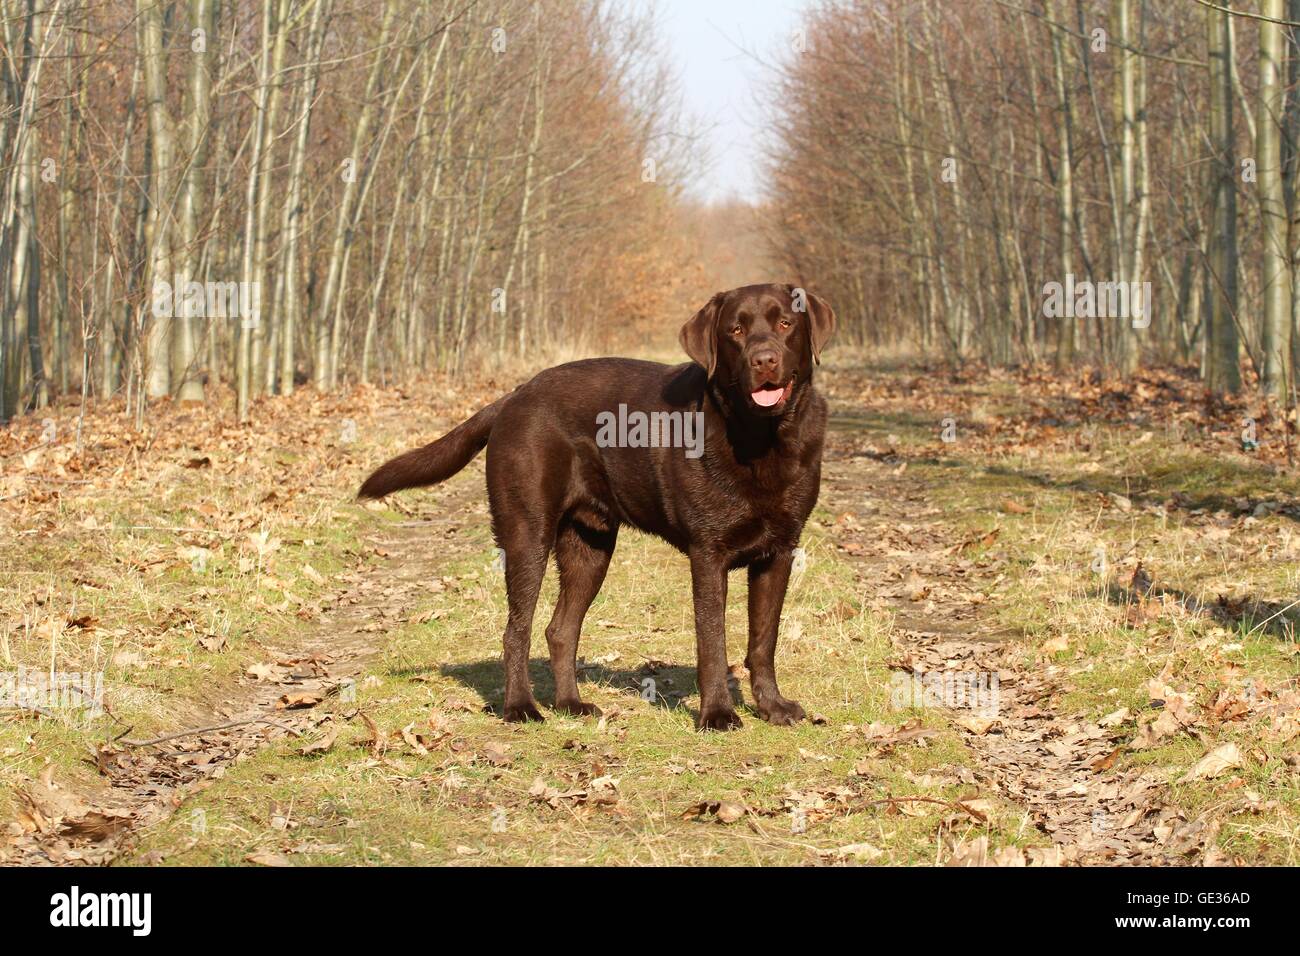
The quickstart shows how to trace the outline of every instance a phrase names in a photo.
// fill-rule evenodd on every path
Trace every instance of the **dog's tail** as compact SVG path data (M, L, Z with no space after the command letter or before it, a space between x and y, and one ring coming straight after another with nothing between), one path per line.
M402 454L383 464L368 477L358 492L358 498L380 498L398 490L435 484L446 480L464 468L486 445L494 422L508 395L486 407L442 437L429 444Z

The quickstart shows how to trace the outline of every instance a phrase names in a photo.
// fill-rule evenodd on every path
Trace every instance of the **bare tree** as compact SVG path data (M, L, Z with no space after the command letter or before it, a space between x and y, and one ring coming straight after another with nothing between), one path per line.
M157 286L174 281L173 235L175 188L175 156L174 125L167 101L167 55L163 40L163 0L137 0L137 17L149 135L150 191L145 233L149 256L144 286L148 293L146 303L141 305L141 326L145 331L142 356L146 393L150 399L169 395L171 382L171 343L174 330L173 312L158 316L150 306Z
M1215 162L1214 209L1209 258L1210 308L1207 315L1206 356L1206 380L1215 392L1235 392L1240 388L1239 343L1237 328L1237 255L1236 168L1233 138L1232 37L1229 13L1225 10L1206 8L1210 88L1209 136Z
M1285 52L1283 31L1280 22L1260 22L1259 81L1258 117L1256 122L1258 177L1262 238L1264 315L1262 321L1263 389L1280 398L1285 395L1290 381L1291 331L1291 275L1287 233L1287 208L1283 185L1281 140L1285 93ZM1284 0L1265 0L1262 13L1276 21L1282 20L1286 11Z

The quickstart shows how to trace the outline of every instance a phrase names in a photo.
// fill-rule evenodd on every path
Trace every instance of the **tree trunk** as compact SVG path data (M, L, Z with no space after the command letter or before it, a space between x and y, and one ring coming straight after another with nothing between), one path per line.
M1263 364L1262 389L1279 399L1284 398L1290 381L1291 281L1287 240L1287 212L1282 177L1281 127L1285 95L1284 76L1285 49L1282 25L1262 20L1259 25L1259 94L1257 123L1257 186L1259 193L1262 234L1263 280L1263 307L1262 340ZM1286 13L1284 0L1264 0L1261 11L1266 16L1281 21Z
M255 122L253 132L253 153L250 161L245 196L244 240L240 277L246 292L242 297L238 325L239 331L236 367L236 392L237 414L241 422L248 420L252 393L254 353L252 343L256 330L262 320L257 245L259 176L263 169L262 151L267 145L266 125L271 69L271 39L274 29L274 4L265 1L262 8L259 68L255 105ZM249 307L246 315L243 306Z
M274 9L274 41L267 73L266 115L262 128L263 143L259 153L260 167L257 177L257 223L255 231L253 278L257 291L256 298L261 306L259 320L252 330L250 364L250 387L262 392L273 378L267 373L274 366L274 354L269 354L275 337L271 331L276 321L274 296L267 293L270 244L271 203L280 106L282 99L283 81L282 74L289 28L290 0L279 0L276 5L267 0L267 5Z
M305 75L302 89L285 203L282 220L283 241L281 263L284 279L280 317L280 361L279 386L281 394L292 394L294 387L295 357L295 336L301 320L302 306L299 285L299 242L302 229L303 210L302 190L309 131L320 73L321 48L331 0L313 0L314 4L305 57Z
M206 170L210 137L212 74L218 40L216 33L216 0L189 0L191 28L203 31L203 50L195 51L191 42L189 82L186 93L186 114L184 129L188 159L181 188L178 243L179 275L182 282L199 281L198 267L203 255L198 234L206 203ZM199 316L190 314L187 310L178 310L173 341L172 378L179 402L202 401L204 396L203 384L197 370Z
M1050 24L1054 79L1058 105L1057 127L1059 155L1057 174L1059 269L1061 283L1073 270L1074 191L1073 186L1073 104L1066 78L1066 66L1067 48L1060 29ZM1061 368L1068 368L1074 360L1076 347L1076 318L1063 316L1058 319L1059 325L1055 363ZM1053 22L1061 23L1056 0L1052 0L1047 12Z
M355 208L362 175L363 155L369 148L375 107L381 74L390 54L387 48L390 42L397 4L388 0L385 5L378 45L379 51L370 70L363 102L354 130L351 151L347 159L350 164L350 175L344 176L344 191L340 201L316 329L316 356L314 379L317 389L333 387L337 371L333 366L340 348L336 326L336 300L339 296L345 257L352 242L355 225Z
M1237 294L1237 259L1235 167L1233 143L1233 89L1231 65L1232 51L1230 15L1226 10L1206 9L1210 87L1209 138L1215 161L1214 212L1209 254L1207 332L1205 345L1207 386L1216 394L1234 393L1240 389L1239 340L1236 324ZM1221 0L1224 7L1230 6L1230 0Z
M157 0L137 0L139 54L142 60L152 162L151 195L146 233L149 244L149 263L145 284L145 310L146 348L143 356L147 396L154 399L170 393L171 342L175 324L172 316L154 316L149 306L155 284L173 281L172 225L174 213L174 145L173 122L166 103L167 61L163 40L163 4Z

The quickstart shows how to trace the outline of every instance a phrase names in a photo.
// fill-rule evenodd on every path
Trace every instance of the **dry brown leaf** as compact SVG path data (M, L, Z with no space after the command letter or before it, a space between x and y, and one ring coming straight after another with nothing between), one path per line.
M938 731L922 727L920 717L911 719L896 727L885 723L875 722L862 729L863 734L869 742L883 748L891 748L905 743L924 742L927 738L937 735Z
M1002 721L998 718L988 717L976 714L968 714L954 717L954 722L959 726L977 736L983 736L995 727L1000 726Z
M414 732L414 723L411 723L400 729L399 733L403 741L413 750L420 755L425 755L429 752L426 743L426 739L421 735Z
M730 824L739 820L745 816L746 810L743 805L728 801L721 802L716 811L717 820L724 824Z
M730 824L742 818L745 814L746 810L743 805L730 801L703 801L687 808L681 815L682 819L691 820L697 820L709 815L714 817L715 822Z
M857 861L866 863L875 861L884 855L884 851L866 842L844 845L832 850L821 851L823 856L839 859L852 858Z
M1207 779L1211 779L1234 767L1242 766L1244 759L1242 753L1235 743L1226 743L1216 748L1205 755L1181 778L1179 782Z
M1117 726L1129 719L1130 713L1129 708L1123 707L1101 718L1098 722L1101 727L1109 728Z
M258 865L272 867L288 867L293 865L286 855L267 850L259 850L245 856L244 861Z
M312 691L300 691L283 694L277 701L275 706L277 710L285 710L309 708L318 705L324 698L321 693Z
M1059 635L1050 639L1043 644L1041 649L1046 654L1051 655L1068 650L1069 646L1069 639L1064 635Z
M336 725L326 735L313 741L306 743L299 749L299 753L305 756L308 755L325 753L331 750L335 743L339 733L339 729Z
M279 682L283 676L283 670L272 663L258 663L249 666L246 670L246 675L258 681Z

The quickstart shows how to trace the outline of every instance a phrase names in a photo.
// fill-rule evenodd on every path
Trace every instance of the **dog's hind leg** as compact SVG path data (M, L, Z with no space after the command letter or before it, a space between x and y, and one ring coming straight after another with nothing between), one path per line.
M560 583L560 595L546 634L556 692L555 709L575 716L599 715L599 709L580 700L576 680L576 656L583 620L605 577L617 538L617 526L602 531L568 518L561 523L556 539L555 551Z
M514 406L508 402L500 420L505 428L494 431L487 448L486 476L494 536L504 555L508 608L508 618L503 641L503 659L505 675L503 718L509 722L540 721L544 719L533 693L528 670L533 618L551 549L554 545L568 479L568 460L548 443L550 436L527 422L510 418ZM528 442L516 440L509 436L529 434Z
M534 519L497 528L498 543L504 552L505 574L508 598L508 620L504 636L504 657L505 682L503 718L509 722L540 721L544 719L533 695L528 669L533 618L554 534L554 526Z

